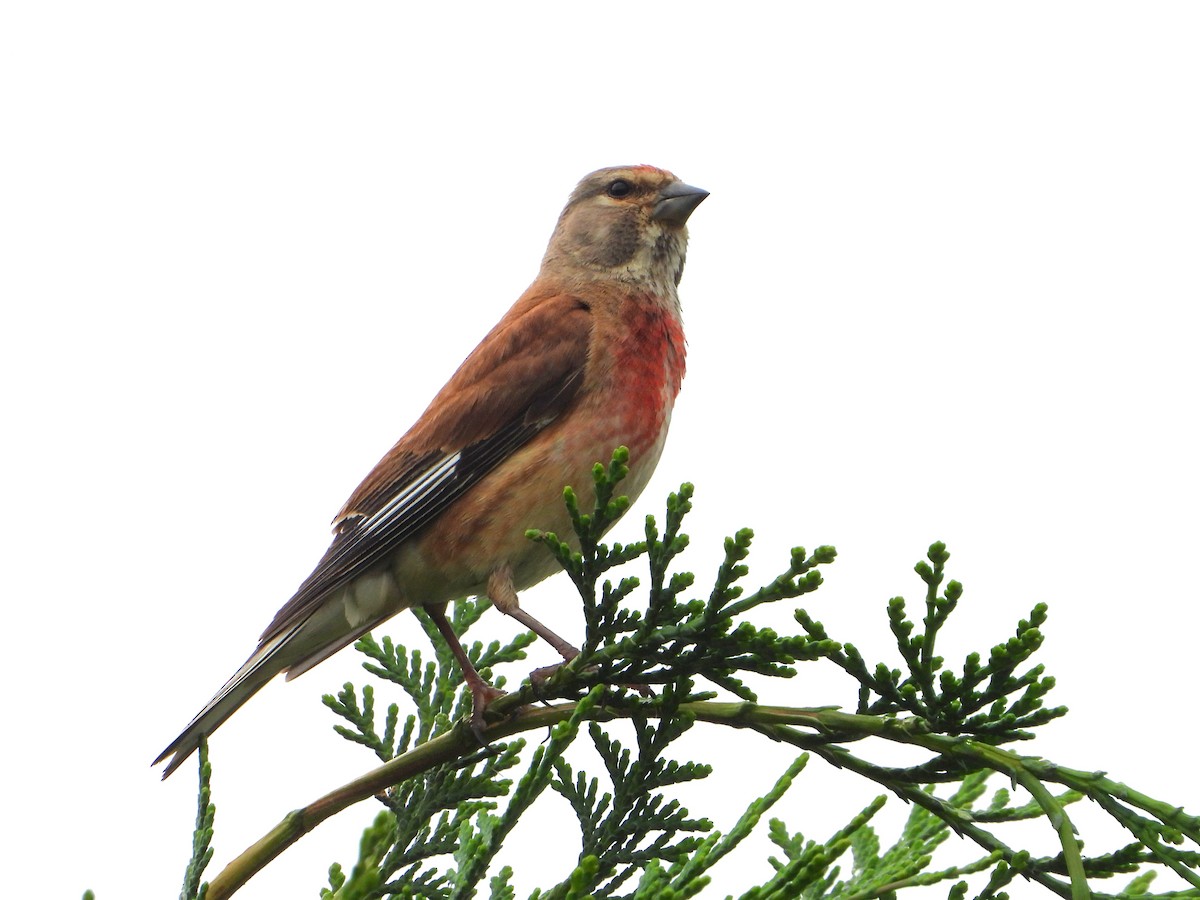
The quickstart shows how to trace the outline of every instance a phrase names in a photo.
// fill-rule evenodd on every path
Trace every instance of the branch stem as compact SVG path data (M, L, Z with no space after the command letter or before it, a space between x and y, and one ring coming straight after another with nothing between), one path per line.
M1089 896L1073 827L1059 803L1045 788L1042 781L1052 781L1087 791L1077 770L1046 767L1042 761L968 739L927 733L921 719L887 718L847 713L831 707L796 708L739 703L705 701L681 704L678 711L706 723L750 729L819 754L832 764L864 774L908 801L922 805L990 853L998 851L1011 861L1015 852L940 799L913 786L888 779L884 770L852 755L838 744L869 737L918 746L977 768L1003 772L1027 788L1048 815L1059 836L1070 881L1070 886L1042 872L1025 873L1056 893L1076 899ZM326 819L352 805L376 795L418 773L479 750L477 741L465 721L448 733L427 742L286 815L278 825L231 862L209 885L207 900L225 900L291 845ZM489 742L500 741L520 733L547 728L570 718L577 710L577 702L522 706L485 728L484 735ZM652 705L617 707L598 705L585 712L584 718L597 721L658 714ZM1143 807L1157 804L1151 798L1136 794ZM492 706L500 709L508 696Z

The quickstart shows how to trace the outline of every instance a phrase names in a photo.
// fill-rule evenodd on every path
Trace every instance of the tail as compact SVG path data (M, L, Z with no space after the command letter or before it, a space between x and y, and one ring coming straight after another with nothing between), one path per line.
M172 756L161 777L166 780L198 747L201 738L210 735L236 711L287 665L286 661L279 658L281 649L291 634L286 633L260 645L241 667L225 684L184 730L157 758L152 765L157 765Z
M166 779L198 748L201 737L210 735L227 719L280 672L287 671L287 681L303 673L368 632L395 612L394 607L352 628L348 626L343 604L328 602L311 614L264 641L183 731L158 757L152 765L157 765L171 756L161 778Z

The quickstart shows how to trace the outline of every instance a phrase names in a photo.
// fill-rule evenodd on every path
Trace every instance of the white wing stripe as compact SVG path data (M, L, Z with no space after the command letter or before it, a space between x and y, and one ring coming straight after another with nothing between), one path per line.
M365 519L355 530L359 536L365 536L383 527L398 516L402 516L410 509L418 504L433 492L454 477L455 471L461 460L461 452L455 452L440 461L434 466L406 485L378 511Z

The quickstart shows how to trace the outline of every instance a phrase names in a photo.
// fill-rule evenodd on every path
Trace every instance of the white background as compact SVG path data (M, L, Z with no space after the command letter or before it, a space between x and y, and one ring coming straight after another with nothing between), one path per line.
M1072 767L1101 767L1153 796L1200 809L1194 762L1197 505L1197 244L1200 237L1200 17L1192 4L819 5L682 4L461 5L416 13L407 3L7 4L0 16L0 361L3 377L4 832L6 895L153 899L177 895L194 813L194 765L162 784L150 761L252 649L257 634L325 549L332 513L532 277L560 206L579 177L603 165L648 161L713 192L694 217L684 296L690 366L666 453L645 496L614 537L629 540L683 479L698 484L688 565L708 584L724 533L755 526L754 583L774 577L792 544L835 543L841 554L808 609L872 658L889 654L886 599L922 596L911 567L932 540L945 539L967 594L945 641L950 660L1004 638L1037 600L1052 606L1043 659L1072 713L1027 749ZM360 673L352 650L292 684L271 684L214 737L217 870L285 814L368 767L372 759L334 736L318 697ZM720 766L710 785L684 800L728 829L745 794L766 790L791 754L746 734L707 731L691 749ZM244 898L315 897L329 862L353 863L359 829L376 812L367 803L313 833L242 892ZM779 811L792 828L823 839L877 792L813 763ZM558 799L514 837L521 896L566 874L578 850ZM767 702L852 705L848 687L810 672L763 690ZM569 636L582 627L568 584L555 578L526 596L527 608ZM761 843L717 879L724 891L767 876ZM403 642L424 645L404 616L385 629Z

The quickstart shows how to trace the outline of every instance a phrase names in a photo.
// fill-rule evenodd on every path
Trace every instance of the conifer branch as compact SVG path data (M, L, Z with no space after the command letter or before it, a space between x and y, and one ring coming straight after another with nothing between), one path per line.
M194 847L183 897L223 900L323 820L371 797L385 807L366 830L350 873L332 866L326 898L409 896L448 900L488 889L495 900L514 900L513 871L496 860L511 829L550 787L569 802L579 822L583 848L578 859L534 898L682 898L695 896L709 881L711 872L781 801L812 755L885 791L824 841L809 840L772 818L767 831L781 855L746 898L874 898L922 885L951 884L950 897L966 900L969 877L987 876L976 900L998 897L1019 877L1064 898L1200 897L1200 819L1097 773L1071 769L1009 748L1067 711L1044 703L1056 681L1030 660L1041 645L1048 609L1037 603L1009 637L951 668L937 650L938 640L962 605L963 586L946 576L947 547L936 542L915 569L924 586L923 616L914 622L902 596L885 604L898 662L868 662L853 644L836 640L803 608L793 611L802 634L780 634L747 620L759 606L805 597L819 587L834 548L794 549L782 574L754 590L743 589L753 532L744 528L727 539L712 587L703 598L689 596L695 579L673 567L689 542L681 527L694 495L688 483L669 497L663 524L647 516L642 541L607 546L601 538L628 505L616 492L628 458L620 451L593 472L597 503L583 512L573 490L563 492L580 549L550 533L529 532L567 571L581 598L588 628L580 655L536 687L527 681L489 707L482 748L466 720L470 702L438 631L419 610L418 619L435 647L431 660L386 638L359 641L369 674L401 692L412 712L402 719L400 702L377 711L376 687L348 685L324 702L338 716L337 733L372 753L381 765L290 814L206 885L197 884L213 836L206 747L201 747L202 785ZM736 729L802 750L769 792L752 800L724 835L669 797L672 786L708 777L708 765L671 758L673 742L693 727ZM757 693L806 664L833 665L853 681L858 701L853 713L831 706L791 707L758 702ZM1131 842L1110 852L1086 855L1067 806L1088 801L1125 829ZM1000 831L1008 822L1045 820L1060 852L1039 857L1003 841ZM463 643L480 673L520 660L533 636L522 634L505 644ZM889 793L913 805L897 842L884 849L871 823ZM921 750L925 758L904 768L878 764L863 752L868 737ZM934 868L934 852L952 831L976 843L983 855L963 865ZM583 722L604 767L593 776L567 756ZM454 607L452 625L464 635L486 610L487 601L464 601ZM1191 888L1149 894L1156 867L1178 874ZM1001 774L1023 794L999 790L978 809L991 774ZM647 565L646 579L627 574L614 583L605 575L637 559ZM1093 883L1122 874L1133 876L1122 892L1099 894ZM602 726L621 719L632 723L633 742L625 745ZM519 735L548 728L551 740L529 752ZM838 861L849 853L854 863L847 873Z

